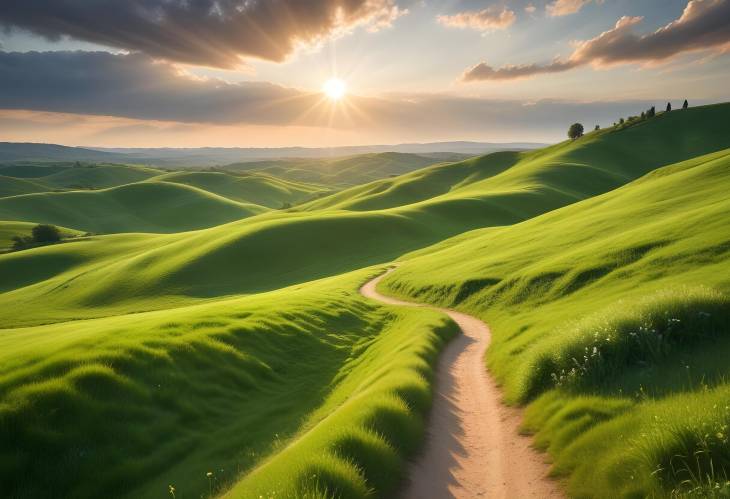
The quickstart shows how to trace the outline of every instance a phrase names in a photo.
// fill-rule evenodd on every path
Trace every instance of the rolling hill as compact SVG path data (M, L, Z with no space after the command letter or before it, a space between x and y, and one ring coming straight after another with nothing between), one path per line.
M404 265L385 282L389 292L471 312L489 321L495 334L487 363L503 384L508 398L514 402L530 402L528 427L537 433L538 442L555 457L554 473L568 476L570 495L611 497L663 495L665 483L681 491L682 481L707 471L709 460L723 467L730 457L721 437L704 442L703 427L720 428L730 422L730 412L711 411L687 414L686 406L725 406L730 392L726 356L730 323L730 233L730 201L725 193L730 182L730 148L720 152L662 168L622 188L510 227L477 230L402 258ZM704 452L705 464L692 462L696 452Z
M31 235L32 228L37 224L25 222L16 222L0 221L0 253L10 249L13 243L12 238L16 236L23 237ZM62 237L70 237L83 235L81 232L63 227L59 227Z
M527 405L525 428L551 456L554 473L575 497L659 497L709 491L730 467L726 433L730 423L727 357L730 321L730 199L730 140L722 126L730 117L730 104L670 113L534 151L501 152L459 162L428 167L346 189L282 211L236 202L252 191L269 203L312 189L261 175L239 177L218 172L174 173L100 191L29 194L0 199L0 219L56 223L79 229L120 233L76 238L69 242L0 255L0 464L0 481L13 497L67 496L160 497L175 489L177 496L392 498L404 473L406 460L418 450L431 397L434 362L446 341L456 333L453 323L431 310L380 306L359 296L358 287L396 260L401 266L383 281L382 292L468 312L489 322L494 339L486 360L512 404ZM343 179L364 178L340 164L333 172ZM266 179L255 188L240 181Z
M5 197L32 193L43 192L51 190L49 187L44 185L39 182L21 178L17 178L0 175L0 198Z
M239 202L256 204L270 208L277 209L286 204L296 204L315 196L327 193L327 189L314 185L288 181L262 174L238 174L234 175L221 172L174 172L152 178L156 181L161 181L192 186Z
M93 164L91 165L82 165L66 169L40 178L43 183L59 188L74 189L102 189L120 186L145 180L160 175L163 171L148 168L126 165L104 164Z
M110 189L90 192L84 191L41 193L17 196L0 199L0 219L53 224L64 226L87 232L117 233L122 232L175 232L213 226L264 212L265 208L256 205L239 203L189 186L165 183L136 183Z
M227 165L223 169L231 171L247 171L260 172L291 180L333 186L350 186L388 177L400 175L426 166L445 161L463 159L463 155L451 154L421 155L410 153L386 152L365 154L331 159L324 158L316 159L288 159L246 162Z

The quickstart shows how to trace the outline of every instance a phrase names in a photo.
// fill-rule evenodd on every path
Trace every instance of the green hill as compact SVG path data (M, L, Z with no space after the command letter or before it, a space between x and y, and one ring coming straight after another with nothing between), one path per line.
M188 185L240 202L256 204L270 208L278 209L286 204L295 204L321 193L326 193L327 190L319 186L308 184L288 181L262 174L240 174L234 175L221 172L174 172L156 177L152 180Z
M558 207L614 189L659 167L723 149L730 145L721 124L730 116L730 103L689 109L685 111L667 114L621 129L612 128L590 133L577 141L567 141L547 148L525 152L501 152L452 164L435 166L395 178L355 187L306 205L305 209L335 208L359 211L390 208L421 202L417 209L430 209L437 204L458 203L466 208L466 201L472 201L473 209L483 211L489 208L489 202L498 196L501 206L512 196L520 196L529 205L535 204L536 211L525 206L523 211L536 213ZM478 201L483 201L486 206L480 207Z
M274 205L296 185L257 174L243 179L221 173L175 173L105 190L30 194L0 199L0 219L51 223L106 234L0 255L0 481L10 497L162 497L173 484L177 498L225 494L231 497L393 497L408 457L418 450L430 401L432 365L455 326L436 313L421 309L378 306L357 294L358 286L396 259L402 266L383 283L386 292L468 311L487 320L494 334L487 362L513 404L527 404L526 430L534 432L572 496L585 497L658 497L707 492L730 471L728 355L730 322L730 139L724 131L730 104L669 113L630 126L605 130L537 151L500 153L446 165L438 165L349 189L282 211L228 199L253 193ZM325 166L316 174L334 184L368 176L365 170ZM252 177L265 185L249 186Z
M474 231L400 259L406 263L386 281L387 291L469 311L484 318L493 327L494 339L487 362L504 386L508 398L514 402L535 401L529 409L528 427L537 432L538 442L555 456L555 472L569 476L570 495L613 497L662 495L694 474L709 472L708 463L725 466L730 456L721 428L730 423L730 411L686 412L686 406L725 407L730 391L726 355L730 339L730 198L726 195L730 181L730 148L720 152L663 168L617 190L510 227ZM706 442L704 427L717 429ZM698 464L693 461L696 452L706 453Z
M74 163L62 162L40 162L21 161L4 164L0 162L0 175L17 178L34 179L47 176L56 173L61 172L74 167Z
M5 197L26 194L48 191L52 189L43 185L39 182L18 178L9 177L0 175L0 198Z
M247 217L265 211L263 207L235 202L195 188L177 184L159 183L138 183L105 190L90 192L78 191L31 194L0 199L0 219L54 224L90 232L116 233L121 232L175 232L208 227Z
M381 309L358 295L355 287L373 272L365 271L292 289L182 309L16 329L5 329L0 336L0 439L0 474L5 494L26 497L119 497L154 498L166 495L172 483L179 496L195 497L223 489L241 473L265 464L238 486L237 497L256 497L267 492L280 497L309 497L321 487L341 487L347 497L365 497L373 485L386 494L397 486L407 457L417 447L429 403L431 363L441 344L454 333L454 327L434 313Z
M6 251L12 247L12 238L16 236L24 237L30 235L33 227L38 224L23 222L16 222L0 221L0 252ZM60 226L62 237L68 237L81 235L81 232L65 228Z
M327 159L291 159L273 160L238 163L225 166L225 170L236 171L256 171L291 180L333 186L350 186L364 183L387 177L400 175L430 165L444 161L444 155L431 156L408 153L386 152L388 153L373 153ZM458 154L453 157L463 157Z
M104 189L142 181L161 174L161 171L149 168L125 165L105 164L94 164L73 167L45 176L40 179L43 183L60 188L77 189Z

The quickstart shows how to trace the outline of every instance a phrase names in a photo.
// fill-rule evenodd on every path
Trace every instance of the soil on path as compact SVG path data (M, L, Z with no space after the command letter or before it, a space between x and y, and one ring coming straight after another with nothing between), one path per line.
M422 454L411 464L402 497L409 499L486 498L520 499L525 498L546 499L563 497L558 484L547 477L548 468L543 455L531 448L531 438L519 434L521 410L503 405L500 390L486 369L483 360L491 339L489 327L477 318L452 310L399 300L378 294L375 286L393 269L366 283L360 290L362 295L386 304L427 308L443 312L458 324L463 333L451 341L440 355L436 371L434 401L429 418L426 442Z

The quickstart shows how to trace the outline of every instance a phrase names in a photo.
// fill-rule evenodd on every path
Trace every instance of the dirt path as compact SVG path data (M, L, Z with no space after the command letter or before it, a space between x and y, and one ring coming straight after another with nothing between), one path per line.
M501 403L501 393L484 366L483 358L491 338L488 326L477 318L456 311L403 301L381 295L376 290L377 285L392 269L367 283L359 290L363 295L386 304L428 308L448 314L460 327L463 333L449 343L440 356L436 373L434 402L430 415L427 439L424 451L409 468L409 482L404 489L403 497L408 499L487 498L521 499L526 498L546 499L563 497L556 482L546 478L548 467L543 456L530 447L530 438L517 434L521 419L519 409L508 407Z

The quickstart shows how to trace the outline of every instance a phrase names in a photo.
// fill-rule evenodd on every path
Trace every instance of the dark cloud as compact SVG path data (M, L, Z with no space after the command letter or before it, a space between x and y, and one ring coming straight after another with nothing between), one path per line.
M233 84L214 79L200 79L182 74L172 64L157 62L143 54L116 55L106 52L56 52L0 53L0 108L36 110L114 116L140 119L206 123L282 124L296 120L320 99L317 95L271 84L254 82Z
M622 17L613 28L592 39L578 43L572 55L566 60L556 60L549 64L534 64L518 66L510 65L495 69L483 62L467 70L463 76L464 81L513 79L529 77L540 74L563 72L579 66L589 65L601 67L627 63L651 64L660 62L685 52L710 49L723 50L730 44L730 0L690 0L685 8L681 17L652 33L638 36L632 29L642 21L642 17Z
M395 0L104 0L5 0L0 11L0 27L26 29L53 41L65 36L84 41L146 53L157 58L192 64L221 67L234 67L241 64L241 56L281 62L301 44L312 44L362 24L374 29L388 25L405 11L395 4Z
M509 80L530 77L539 74L546 74L566 71L573 68L576 64L569 61L554 60L551 64L545 65L532 64L526 65L508 65L495 69L485 63L481 63L467 70L463 76L463 81L496 80Z

